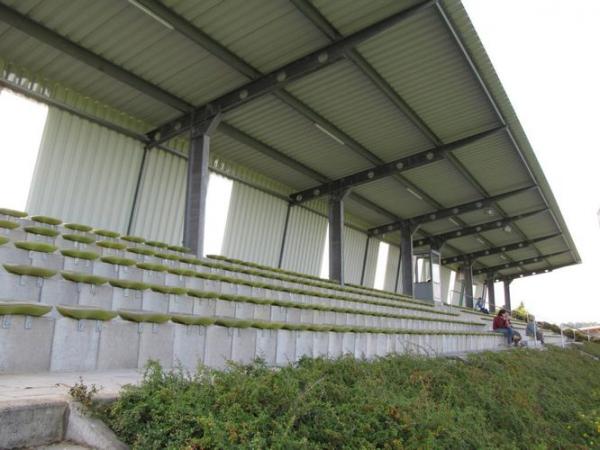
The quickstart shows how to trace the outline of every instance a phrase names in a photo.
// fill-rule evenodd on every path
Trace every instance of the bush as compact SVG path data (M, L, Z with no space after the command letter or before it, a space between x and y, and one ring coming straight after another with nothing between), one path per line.
M334 361L319 359L304 359L294 366L272 370L259 361L251 365L235 365L223 372L201 368L197 374L191 375L179 371L165 372L155 363L148 366L141 387L126 387L120 398L104 412L104 419L121 438L135 449L283 448L288 449L345 448L385 448L389 449L454 448L458 449L499 448L507 449L592 448L600 444L600 363L575 351L550 348L545 352L523 350L472 355L467 361L397 356L366 362L347 357Z

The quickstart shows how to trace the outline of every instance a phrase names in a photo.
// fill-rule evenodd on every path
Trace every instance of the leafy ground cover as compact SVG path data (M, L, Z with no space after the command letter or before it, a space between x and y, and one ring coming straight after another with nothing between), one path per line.
M165 372L155 363L148 366L143 383L137 387L127 387L118 400L100 411L101 416L122 439L136 449L210 449L214 448L259 449L381 448L388 449L579 449L600 448L600 362L577 351L552 348L544 352L529 350L476 354L466 360L438 358L432 359L408 356L394 356L367 362L345 357L338 360L306 359L293 366L273 371L259 361L247 366L233 365L228 371L215 371L202 368L194 375L177 371Z

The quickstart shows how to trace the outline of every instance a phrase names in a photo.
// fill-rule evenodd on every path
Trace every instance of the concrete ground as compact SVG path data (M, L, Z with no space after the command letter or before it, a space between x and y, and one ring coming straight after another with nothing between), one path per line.
M19 403L54 400L61 400L65 401L70 399L68 392L69 388L79 381L81 376L84 384L89 386L95 384L100 390L97 397L115 398L123 385L140 383L142 376L142 371L134 370L118 370L102 372L51 372L35 374L0 374L0 408Z

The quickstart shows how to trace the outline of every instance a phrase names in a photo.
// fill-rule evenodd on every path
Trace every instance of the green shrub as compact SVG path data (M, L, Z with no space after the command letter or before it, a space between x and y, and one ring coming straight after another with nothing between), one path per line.
M57 271L52 270L44 268L25 265L18 265L4 264L3 266L7 272L17 275L37 277L44 278L50 278L57 274Z
M333 361L322 359L302 359L299 363L273 371L260 361L250 365L232 365L226 372L202 368L195 376L179 371L163 372L156 362L149 364L141 386L127 386L117 401L102 412L106 421L122 440L136 449L230 448L327 449L341 448L356 449L547 449L562 448L577 449L598 448L600 417L600 362L579 355L576 351L550 348L547 352L530 351L494 352L472 355L464 362L459 360L393 356L368 362L346 357Z
M0 220L0 228L8 229L10 230L14 229L19 228L20 225L18 223L7 220Z
M28 226L23 229L28 233L45 236L48 237L55 237L59 235L59 232L53 229L42 227Z
M76 231L83 232L91 232L93 228L89 226L80 224L73 223L69 223L64 225L65 228Z
M28 214L25 212L4 208L0 208L0 215L4 215L13 217L18 218L22 218L27 217Z
M60 251L63 256L84 260L94 260L99 259L100 255L94 252L88 251L83 251L72 249L65 249Z
M95 238L94 238L90 236L75 234L63 234L62 238L69 241L80 243L88 245L96 242Z
M115 239L120 237L120 234L116 232L108 230L101 229L97 229L93 231L96 235L108 238L112 238Z
M31 219L33 221L46 224L49 225L58 225L62 224L62 220L46 216L42 216L40 215L38 216L32 216Z
M23 250L30 251L45 253L53 253L57 250L56 246L46 243L26 241L19 241L14 243L15 247Z
M105 248L116 250L122 250L126 249L127 246L125 244L111 241L100 241L95 244L100 247Z

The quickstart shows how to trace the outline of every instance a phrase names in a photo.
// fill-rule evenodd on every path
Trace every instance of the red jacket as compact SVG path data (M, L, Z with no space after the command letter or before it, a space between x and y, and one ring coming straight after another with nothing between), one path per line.
M493 323L493 330L495 330L501 328L509 328L510 326L510 322L506 319L499 315L494 318Z

